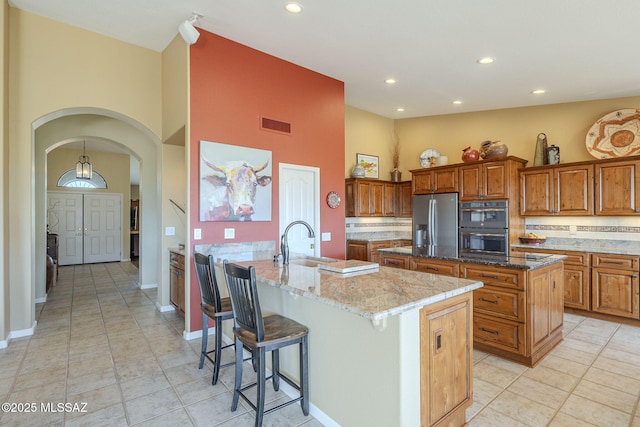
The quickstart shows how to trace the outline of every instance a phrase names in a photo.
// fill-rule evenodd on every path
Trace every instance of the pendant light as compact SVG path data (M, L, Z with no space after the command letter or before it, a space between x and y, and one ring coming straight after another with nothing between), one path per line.
M92 179L92 165L90 162L89 157L85 155L85 151L86 143L87 142L83 141L83 155L80 156L79 160L76 164L76 179L85 179L89 180Z

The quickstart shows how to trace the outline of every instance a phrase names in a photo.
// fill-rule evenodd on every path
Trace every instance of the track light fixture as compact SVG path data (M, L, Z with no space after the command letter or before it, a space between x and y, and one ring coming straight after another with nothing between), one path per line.
M188 45L193 45L198 39L200 35L194 26L197 20L203 16L203 15L194 12L191 17L183 22L179 26L179 31L182 37Z

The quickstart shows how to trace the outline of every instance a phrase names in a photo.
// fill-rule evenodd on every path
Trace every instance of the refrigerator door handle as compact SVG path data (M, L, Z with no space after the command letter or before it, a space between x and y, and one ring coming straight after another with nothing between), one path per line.
M429 245L436 245L435 225L436 221L435 215L436 211L436 200L432 198L429 202L429 220L428 224L429 234Z

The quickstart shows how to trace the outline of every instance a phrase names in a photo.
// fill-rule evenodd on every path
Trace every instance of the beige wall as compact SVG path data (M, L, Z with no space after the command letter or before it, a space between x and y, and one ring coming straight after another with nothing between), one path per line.
M510 154L528 160L530 167L533 163L537 135L542 132L546 134L549 145L554 144L560 147L561 163L594 159L586 150L585 139L588 131L595 121L606 114L620 109L631 108L640 108L640 97L623 98L497 110L396 120L395 125L402 145L401 164L403 169L420 168L419 157L421 152L428 148L434 148L449 157L449 163L461 163L462 149L468 146L478 149L483 140L499 140L508 145ZM349 141L348 145L355 144Z
M379 178L387 181L390 177L389 173L392 169L391 154L391 147L394 129L394 121L390 119L349 106L345 106L345 177L351 177L351 171L355 165L357 153L379 156ZM406 171L406 166L401 160L400 165L401 171ZM404 179L410 179L407 171L405 173Z
M130 188L130 155L103 152L97 153L87 152L93 167L93 171L98 173L105 179L108 189L95 189L89 190L60 187L56 185L60 176L68 170L74 168L83 150L77 150L60 148L51 151L47 156L47 191L71 191L122 194L122 250L121 259L128 259L130 252Z
M161 54L9 7L10 42L9 47L9 110L11 118L9 125L7 169L4 176L10 178L3 200L12 207L4 223L6 230L5 241L12 241L12 249L5 261L10 289L9 315L11 332L18 331L16 335L25 334L35 325L34 299L37 276L38 255L44 248L44 229L40 229L40 223L44 223L44 197L35 197L39 185L44 190L44 173L34 167L34 159L44 158L44 152L33 151L36 144L34 126L41 123L43 118L58 114L64 116L66 111L78 108L91 107L107 112L136 126L148 144L161 139ZM146 200L157 202L160 195L158 166L162 155L152 148L137 151L151 157L146 165L146 182L151 194ZM160 229L158 221L152 218L149 222L156 237ZM35 225L33 215L24 215L25 212L35 212ZM152 248L160 254L159 243ZM125 147L129 142L124 138L121 142Z
M8 22L9 12L8 3L4 0L0 9L0 50L3 58L0 67L0 116L0 190L2 196L0 200L0 231L4 236L8 236L8 202L8 190L7 186L8 178L8 117L9 113L8 100L8 65L9 61L8 48L8 35L9 27ZM0 241L0 349L4 346L10 330L10 293L8 261L7 255L8 251L9 239L5 238Z

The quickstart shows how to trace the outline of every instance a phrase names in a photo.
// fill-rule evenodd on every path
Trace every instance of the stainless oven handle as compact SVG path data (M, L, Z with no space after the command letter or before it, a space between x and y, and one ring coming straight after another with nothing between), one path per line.
M464 208L460 210L463 212L506 212L506 208L485 208L479 209L481 208L474 209L468 208Z
M486 233L468 233L462 232L461 234L464 236L479 236L498 237L503 237L506 235L502 234Z

